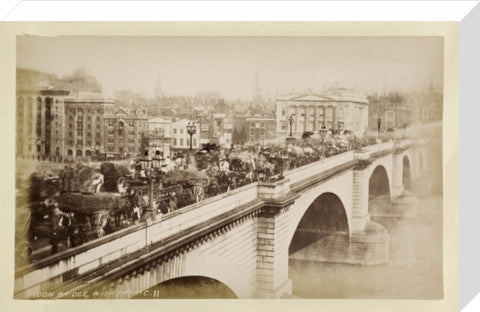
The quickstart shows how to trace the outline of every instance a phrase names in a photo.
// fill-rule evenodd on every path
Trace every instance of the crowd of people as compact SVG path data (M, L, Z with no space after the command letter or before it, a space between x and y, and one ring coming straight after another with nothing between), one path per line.
M154 173L143 170L139 161L131 162L129 168L118 170L111 166L105 166L96 170L80 166L74 171L69 167L56 175L51 173L46 177L37 176L30 182L29 206L30 212L27 238L31 246L43 236L52 245L50 255L58 252L59 242L67 248L77 246L91 239L87 234L92 232L98 237L142 221L150 205L147 179L154 179L154 189L153 208L157 214L167 214L186 206L257 181L274 181L283 178L283 172L350 150L358 150L365 146L381 142L381 137L347 135L331 135L324 140L309 138L281 144L233 144L227 147L221 147L214 144L207 144L198 152L174 154L161 159L160 166ZM115 205L109 209L107 217L101 221L79 210L72 211L62 206L61 193L76 192L91 193L94 199L96 193L110 193L121 196L122 201L115 201ZM80 182L83 173L90 178ZM99 225L103 232L99 234Z

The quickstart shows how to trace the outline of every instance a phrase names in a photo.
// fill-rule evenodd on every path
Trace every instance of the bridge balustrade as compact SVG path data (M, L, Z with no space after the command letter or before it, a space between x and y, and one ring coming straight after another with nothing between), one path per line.
M38 291L43 291L41 282L52 280L63 281L72 276L77 276L134 252L145 248L151 244L158 242L185 229L194 227L220 216L257 199L257 183L253 183L229 192L218 195L201 202L188 206L164 216L151 223L144 223L124 229L101 238L51 256L40 261L17 270L15 280L15 289L22 290L14 295L28 296Z
M313 174L318 173L330 169L343 163L349 162L354 160L354 151L350 151L320 160L316 162L288 171L284 174L286 178L290 179L290 184L294 184L300 181Z

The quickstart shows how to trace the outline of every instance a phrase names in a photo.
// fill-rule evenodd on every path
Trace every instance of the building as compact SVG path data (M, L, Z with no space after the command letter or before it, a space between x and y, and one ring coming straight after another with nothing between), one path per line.
M65 116L64 118L65 97L69 95L69 90L44 89L46 90L17 90L17 110L16 119L17 143L16 147L17 157L24 158L42 160L56 160L60 161L64 150L64 138Z
M443 120L443 92L435 90L432 86L429 89L423 92L415 94L409 99L409 106L411 110L411 118L412 124L416 124L420 123L423 124Z
M128 110L121 108L115 111L109 110L105 111L104 120L105 134L104 149L107 157L112 156L129 157L141 155L144 150L148 148L148 144L149 126L147 110L143 108Z
M114 101L99 99L65 99L65 143L63 153L70 160L75 160L97 156L105 152L105 142L107 138L104 121L104 115L114 110Z
M376 94L369 96L369 129L376 132L378 128L377 121L379 117L381 120L381 129L390 129L401 128L406 124L411 124L411 112L408 103L407 96L396 92L380 95Z
M136 155L141 151L142 141L144 137L148 136L148 122L146 110L142 109L127 111L123 109L114 110L114 101L102 99L90 99L86 98L74 99L69 97L69 91L63 90L46 89L37 91L17 90L17 157L22 158L53 161L76 160L89 160L107 155L125 157L131 155Z
M161 152L165 156L171 155L171 151L170 149L172 142L171 127L172 129L172 122L170 119L158 118L149 119L149 138L148 143L149 147L148 149L150 154L154 154L157 150Z
M272 117L267 117L255 116L253 117L249 117L245 118L246 127L246 141L250 143L259 142L263 142L276 139L276 119Z
M171 135L172 139L171 150L174 153L180 151L185 151L190 149L190 136L187 132L187 126L191 121L184 119L179 120L175 120L171 122ZM199 136L198 123L195 123L196 127L196 133L192 137L192 149L199 149Z
M209 130L209 142L214 143L220 145L228 146L232 144L233 124L232 120L226 117L226 114L222 113L214 113L210 115Z
M276 103L276 121L277 137L287 137L290 131L289 116L293 117L292 131L294 136L301 136L304 131L310 131L317 132L323 126L332 131L340 131L349 130L356 133L362 133L368 128L368 101L365 96L349 89L332 89L318 94L303 94L291 95L277 98Z

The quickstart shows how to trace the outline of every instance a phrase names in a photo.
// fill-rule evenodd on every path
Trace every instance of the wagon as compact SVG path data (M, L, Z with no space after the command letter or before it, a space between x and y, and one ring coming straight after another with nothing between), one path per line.
M126 203L126 198L118 193L97 193L93 194L85 193L63 193L60 197L60 209L65 212L69 213L73 213L73 217L71 221L72 225L72 231L83 236L82 241L87 241L104 236L105 232L105 228L109 220L110 214L111 212L124 207Z

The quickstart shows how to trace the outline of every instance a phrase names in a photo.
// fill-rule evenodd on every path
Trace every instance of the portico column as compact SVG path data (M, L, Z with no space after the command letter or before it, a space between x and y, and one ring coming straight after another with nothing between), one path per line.
M299 110L298 105L295 105L295 127L294 132L297 132L298 130L298 124L299 116L298 112Z
M337 115L336 113L337 107L336 105L332 105L333 115L333 126L334 132L337 128L337 123L336 116L337 118L336 114Z
M304 107L304 117L305 115L304 122L304 131L308 131L308 111L309 113L308 107L306 104Z
M318 107L316 104L314 107L314 119L313 123L314 123L313 127L313 131L316 132L318 129Z

